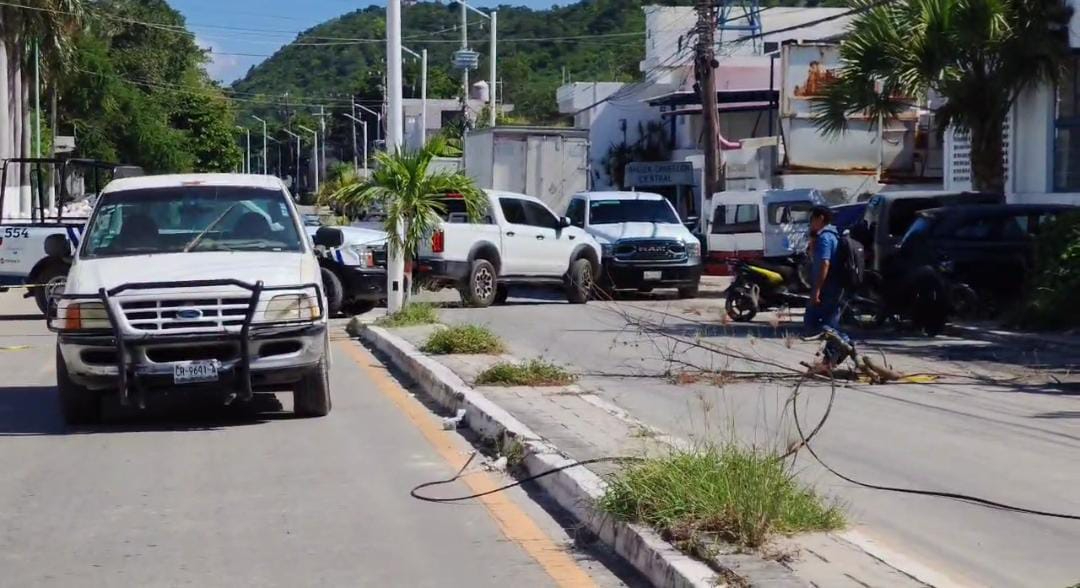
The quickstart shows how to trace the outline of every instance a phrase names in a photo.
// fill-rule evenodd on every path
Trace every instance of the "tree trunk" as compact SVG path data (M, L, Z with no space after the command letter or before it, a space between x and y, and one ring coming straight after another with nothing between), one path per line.
M19 85L20 95L19 110L20 132L19 157L32 157L33 153L32 148L31 99L30 84L23 74L27 70L24 66L26 54L24 46L20 44L18 57L19 71ZM33 203L32 198L33 182L31 172L33 168L27 165L21 165L19 174L20 180L20 213L28 218L32 216Z
M972 186L975 191L1004 194L1005 190L1005 168L1003 158L1003 143L1002 136L1005 115L984 117L978 124L972 125L970 132L971 146L970 155L972 182Z
M50 122L49 126L51 135L50 147L48 157L52 158L56 158L56 140L58 133L58 99L57 80L53 79L49 85L50 117ZM47 206L50 210L54 208L59 209L61 204L57 202L57 171L55 165L50 165L48 177L48 199Z
M8 44L0 37L0 160L15 156L12 146L13 128L11 114L11 65L9 57ZM0 217L6 217L10 216L16 205L6 185L2 186L6 195L0 213ZM11 185L12 181L9 177L6 184Z

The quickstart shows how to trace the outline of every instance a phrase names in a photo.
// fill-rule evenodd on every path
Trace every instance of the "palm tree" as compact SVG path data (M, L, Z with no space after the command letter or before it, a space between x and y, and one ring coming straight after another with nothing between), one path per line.
M55 88L55 82L71 55L75 37L83 22L83 0L44 0L24 7L12 6L0 7L0 158L25 157L31 155L31 96L33 80L32 47L35 42L40 50L43 74L51 88ZM24 213L29 212L29 191L21 190L17 212ZM29 186L29 170L25 168L12 181L15 185Z
M1004 193L1002 134L1005 118L1021 92L1043 83L1056 83L1069 55L1068 28L1072 10L1059 0L855 0L854 8L859 14L850 25L849 33L840 50L842 63L837 81L829 85L813 105L816 122L826 135L844 132L848 116L862 114L874 121L890 120L933 92L947 101L934 112L939 132L951 125L970 132L972 178L974 190Z
M471 219L479 218L487 206L485 197L470 178L460 171L431 171L431 161L446 148L441 139L434 139L418 151L379 152L375 157L375 168L368 178L343 186L321 202L352 211L377 207L385 213L384 227L388 235L389 252L391 256L402 255L407 263L416 258L420 243L431 236L448 212L445 201L445 194L460 194L467 213Z

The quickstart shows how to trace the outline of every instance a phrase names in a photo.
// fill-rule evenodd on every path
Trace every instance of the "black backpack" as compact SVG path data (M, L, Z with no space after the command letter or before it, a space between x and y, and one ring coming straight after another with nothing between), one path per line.
M848 231L841 235L829 230L838 236L838 246L833 259L830 275L836 274L839 286L850 292L861 286L865 270L865 254L863 245L851 237Z

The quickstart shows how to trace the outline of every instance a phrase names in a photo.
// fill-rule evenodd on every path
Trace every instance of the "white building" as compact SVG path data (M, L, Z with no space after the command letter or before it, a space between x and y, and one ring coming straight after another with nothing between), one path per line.
M443 127L455 120L459 120L463 117L462 104L460 98L441 99L427 98L427 105L426 129L421 133L422 100L418 98L403 99L404 121L404 141L407 149L419 149L428 139L439 134ZM487 108L486 98L482 99L473 97L469 99L468 104L467 115L471 123L476 123L478 118ZM500 103L498 107L500 112L507 114L513 111L513 105Z

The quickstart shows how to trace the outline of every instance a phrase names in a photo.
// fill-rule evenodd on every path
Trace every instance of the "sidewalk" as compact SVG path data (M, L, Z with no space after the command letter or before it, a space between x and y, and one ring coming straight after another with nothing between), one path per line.
M607 456L646 455L662 452L682 442L642 423L598 396L573 386L542 388L520 387L477 387L477 391L506 411L572 460L583 460ZM781 539L771 548L785 555L779 563L764 560L757 554L741 554L731 550L718 556L722 566L746 577L755 585L827 586L834 587L891 586L905 587L927 585L888 565L856 545L870 543L856 530L838 534L818 534ZM472 382L479 373L497 361L516 361L511 356L432 356L467 383ZM417 348L437 326L426 326L390 330ZM593 464L588 469L601 476L614 472L612 464Z

